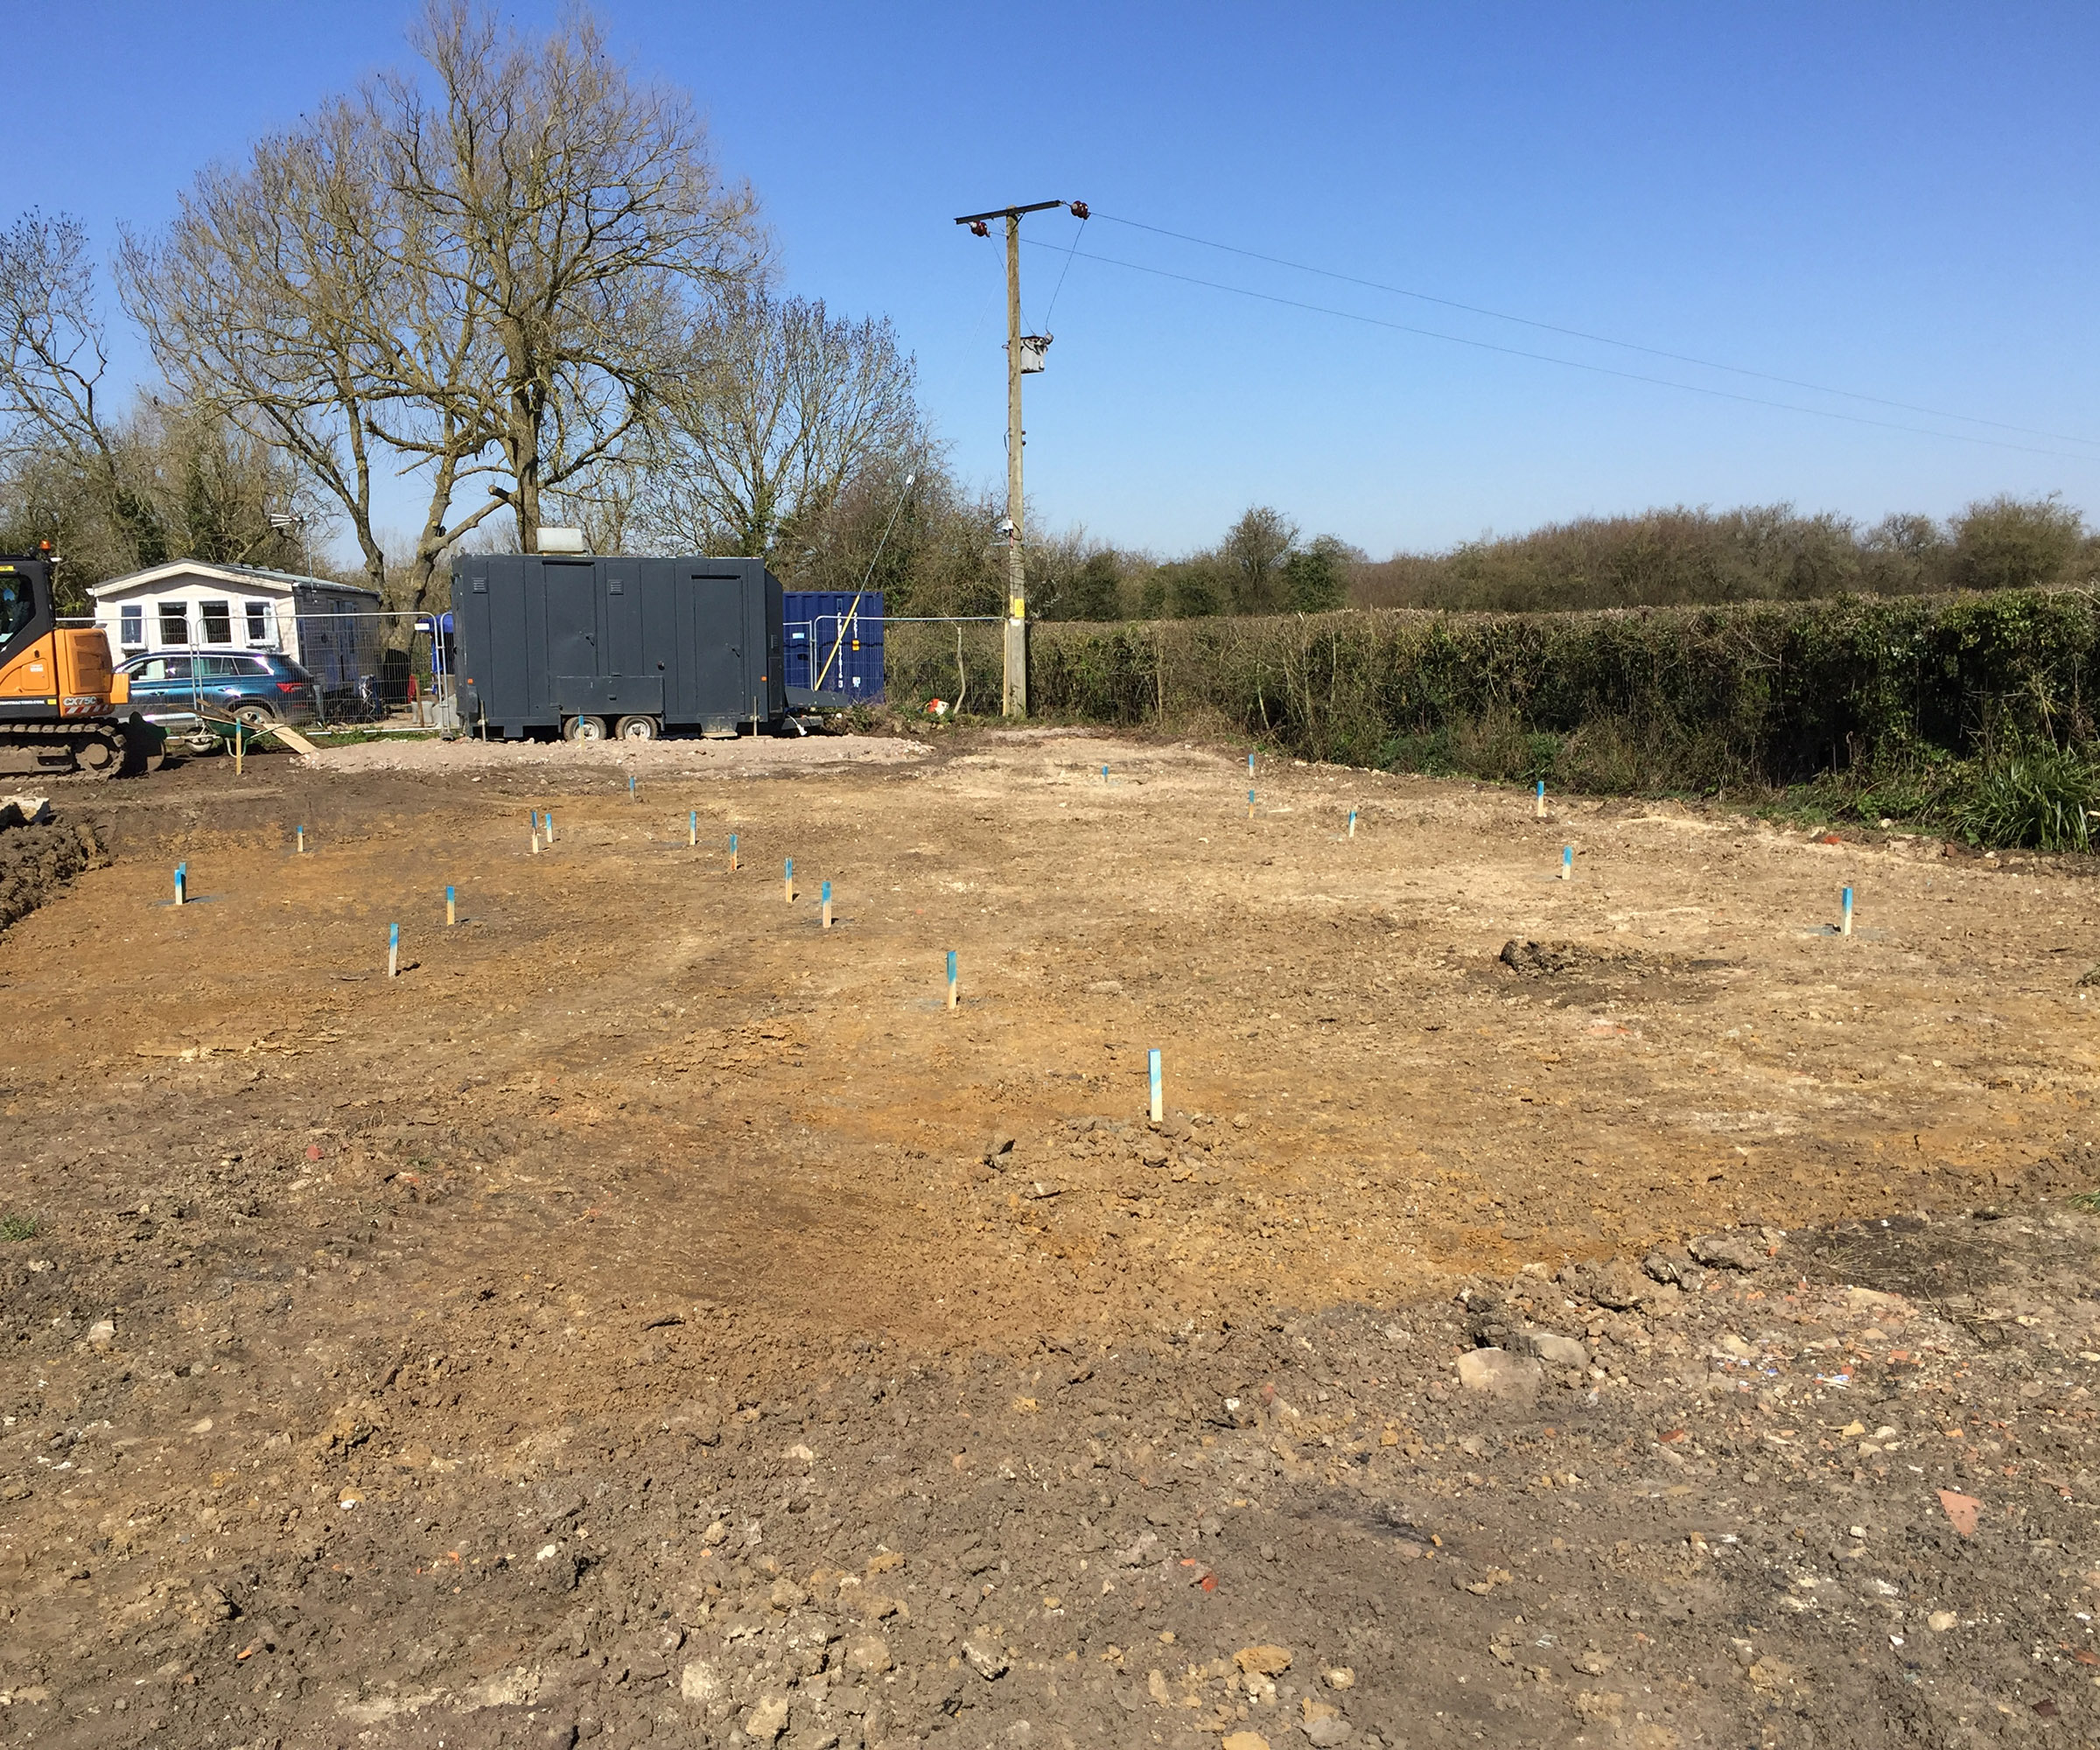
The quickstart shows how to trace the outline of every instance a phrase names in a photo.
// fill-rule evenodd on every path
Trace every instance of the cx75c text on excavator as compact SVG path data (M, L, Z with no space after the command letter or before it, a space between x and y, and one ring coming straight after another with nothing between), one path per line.
M60 628L51 592L52 561L46 556L30 557L0 557L0 774L58 775L76 772L94 778L144 771L160 764L163 732L127 710L129 681L114 674L107 637L101 627Z

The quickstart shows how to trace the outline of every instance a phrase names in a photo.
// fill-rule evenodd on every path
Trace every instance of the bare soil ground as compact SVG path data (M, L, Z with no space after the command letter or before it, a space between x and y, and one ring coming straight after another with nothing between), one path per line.
M0 1736L42 1746L934 1745L1928 1745L2100 1738L2096 1369L2094 1083L2096 888L2080 864L1956 853L1930 840L1819 843L1722 813L1638 802L1552 808L1502 789L1312 767L1244 770L1204 748L1039 732L884 744L837 738L584 750L416 745L212 762L55 797L113 853L0 935L0 1092L10 1153L0 1202ZM1146 1123L1146 1052L1162 1052L1168 1116ZM531 852L528 812L546 807L556 841ZM200 904L167 905L177 860Z

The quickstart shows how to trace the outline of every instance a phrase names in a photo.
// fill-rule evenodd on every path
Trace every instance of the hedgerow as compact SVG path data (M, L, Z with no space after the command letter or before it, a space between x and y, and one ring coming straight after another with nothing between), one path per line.
M1741 792L1818 785L1831 808L1933 820L1983 842L2087 845L2100 796L2094 785L2096 668L2100 668L2100 593L2085 588L1516 615L1376 610L1302 617L1039 625L1032 629L1031 702L1035 714L1086 723L1233 732L1311 760L1469 774L1580 792ZM897 628L890 641L892 696L956 696L959 654L954 628ZM999 697L998 628L970 628L960 650L972 712L996 713Z

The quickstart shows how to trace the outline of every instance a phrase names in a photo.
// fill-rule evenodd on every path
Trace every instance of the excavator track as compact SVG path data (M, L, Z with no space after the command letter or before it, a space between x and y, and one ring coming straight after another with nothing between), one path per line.
M134 736L129 725L108 722L48 724L20 723L0 724L0 774L49 776L77 775L102 780L127 771L140 772L153 769L145 747L134 752ZM145 737L158 741L157 732L148 730Z

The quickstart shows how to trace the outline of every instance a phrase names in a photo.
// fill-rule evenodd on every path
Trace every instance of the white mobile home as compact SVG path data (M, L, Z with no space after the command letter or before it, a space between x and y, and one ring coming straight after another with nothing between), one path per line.
M328 694L355 688L368 676L376 682L381 674L383 620L378 593L366 587L247 566L183 559L90 586L96 623L105 631L115 662L164 650L260 650L278 652L301 663Z

